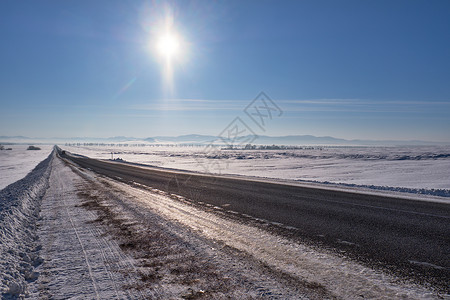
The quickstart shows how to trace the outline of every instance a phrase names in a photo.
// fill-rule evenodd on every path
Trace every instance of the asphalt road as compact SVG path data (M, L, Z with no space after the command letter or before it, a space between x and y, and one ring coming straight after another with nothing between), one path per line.
M297 228L288 233L291 237L299 239L332 249L368 264L384 268L404 277L428 283L442 290L448 291L450 280L450 205L446 204L337 191L315 188L231 178L216 177L155 169L148 169L126 164L121 164L81 157L61 156L70 159L82 167L90 169L100 174L127 182L132 181L202 202L224 207L228 210Z

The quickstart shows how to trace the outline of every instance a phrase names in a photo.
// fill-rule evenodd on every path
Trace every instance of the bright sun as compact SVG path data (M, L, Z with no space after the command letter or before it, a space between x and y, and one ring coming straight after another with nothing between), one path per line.
M176 26L173 14L168 7L164 19L155 19L155 23L151 27L151 37L149 45L153 54L161 66L162 82L164 94L164 97L168 99L174 97L175 87L175 73L180 65L186 62L189 50L189 44L182 34L183 31L178 31L179 27Z
M168 59L170 59L174 57L179 53L180 49L180 39L173 33L166 33L158 39L157 45L157 49L160 55L164 56Z

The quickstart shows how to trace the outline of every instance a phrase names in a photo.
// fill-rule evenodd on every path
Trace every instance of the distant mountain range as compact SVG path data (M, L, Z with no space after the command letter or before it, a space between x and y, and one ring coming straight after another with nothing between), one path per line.
M212 142L219 144L225 144L218 136L191 134L172 137L173 136L159 136L144 138L139 138L123 136L119 136L104 138L83 137L61 138L33 138L22 136L0 136L0 144L21 143L27 144L32 143L53 143L57 144L68 143L136 143L142 142L148 144L208 144ZM349 140L327 136L319 137L311 135L268 136L260 135L251 143L258 145L338 145L349 146L358 145L367 146L384 145L388 146L401 145L450 145L450 142L435 142L415 140L402 141L398 140Z

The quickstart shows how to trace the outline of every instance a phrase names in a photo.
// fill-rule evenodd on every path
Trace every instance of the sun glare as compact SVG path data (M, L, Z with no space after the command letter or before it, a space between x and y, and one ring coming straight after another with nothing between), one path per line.
M149 46L156 59L159 62L161 69L163 90L166 98L172 98L175 94L175 74L179 66L186 62L188 53L189 45L182 33L180 25L175 22L174 15L170 8L166 8L166 12L161 19L156 19L155 23L151 25L151 37L149 40Z
M179 38L174 34L169 33L164 35L159 38L157 46L157 51L158 49L159 54L169 59L175 56L179 53L180 43Z

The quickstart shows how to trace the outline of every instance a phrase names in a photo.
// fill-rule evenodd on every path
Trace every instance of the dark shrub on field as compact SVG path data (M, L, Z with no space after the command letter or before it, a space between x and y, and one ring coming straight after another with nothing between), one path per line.
M41 150L41 148L30 145L27 149L28 150Z

